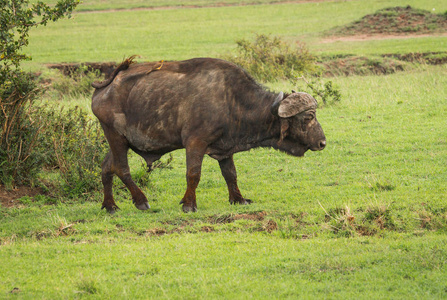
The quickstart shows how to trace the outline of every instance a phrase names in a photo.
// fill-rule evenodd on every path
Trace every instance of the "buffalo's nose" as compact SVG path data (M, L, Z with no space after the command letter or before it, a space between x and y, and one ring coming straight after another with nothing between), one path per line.
M321 142L320 140L320 148L321 150L325 148L326 144L326 140L322 140Z

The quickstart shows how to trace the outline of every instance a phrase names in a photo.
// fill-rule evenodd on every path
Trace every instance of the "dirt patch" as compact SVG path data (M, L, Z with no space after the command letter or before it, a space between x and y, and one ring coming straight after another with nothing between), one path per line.
M442 37L447 36L447 33L438 33L434 34L414 34L410 35L382 34L362 34L351 36L333 36L323 39L320 43L346 42L353 42L373 40L377 40L398 39L405 39L420 38L437 36Z
M391 58L387 58L377 57L373 58L361 56L353 56L349 56L333 57L328 57L319 62L319 64L324 70L324 74L326 77L339 76L366 75L383 75L392 74L396 72L405 70L405 63L401 61Z
M392 7L379 10L373 14L367 15L360 19L344 26L335 28L327 32L326 35L343 36L359 36L382 35L395 35L424 34L443 33L447 32L447 14L436 14L426 10L418 9L409 6L404 7Z
M242 219L256 221L260 221L264 220L264 219L267 214L265 211L261 211L263 212L258 212L246 214L238 214L233 217L234 220L238 220Z
M208 232L213 232L214 230L214 228L210 226L203 226L201 229L202 232L206 232L210 233Z
M271 219L266 219L267 212L263 211L255 212L236 214L216 215L209 217L205 220L211 224L198 227L196 225L197 220L172 220L162 223L169 226L166 228L152 228L139 233L140 235L149 236L159 236L171 234L196 233L202 232L207 233L215 232L221 230L215 228L215 225L219 225L232 223L238 220L246 220L253 221L248 224L244 225L244 228L251 231L271 233L279 229L278 223ZM121 231L121 227L117 229Z
M208 221L213 224L222 224L231 223L237 220L246 219L244 220L260 221L264 220L264 219L267 214L264 210L260 212L256 212L244 214L238 214L232 215L234 214L226 215L217 215L210 217Z
M390 54L377 55L369 57L350 55L339 55L320 57L318 64L322 67L324 76L328 77L337 76L366 75L383 75L392 74L396 72L408 70L415 66L411 64L425 64L438 65L447 63L447 52L426 52L424 53Z
M388 57L396 59L407 62L423 63L426 64L437 65L446 64L447 62L447 52L426 52L424 53L418 53L396 54L385 54L381 56L386 57Z
M276 222L273 220L268 220L264 225L263 223L261 230L259 231L265 231L269 233L273 233L271 232L278 230L278 226Z
M167 230L159 228L151 228L153 229L146 230L144 234L144 235L151 236L160 236L170 233Z
M21 202L17 200L19 199L26 196L33 198L34 196L44 194L42 190L40 188L36 188L24 186L17 187L11 190L7 190L3 185L0 185L0 198L1 206L4 207L14 207L19 205L22 203Z

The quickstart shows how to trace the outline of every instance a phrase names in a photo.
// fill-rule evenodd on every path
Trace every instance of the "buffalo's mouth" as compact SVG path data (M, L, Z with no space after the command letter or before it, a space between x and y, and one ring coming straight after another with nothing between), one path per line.
M305 152L309 149L305 148L300 148L296 149L293 149L288 153L294 156L304 156Z
M287 139L286 139L280 144L279 149L280 150L290 155L295 156L304 156L305 152L310 149L309 148L308 146L301 144L295 142Z
M309 150L314 151L319 151L323 150L326 146L326 141L327 140L323 139L318 142L314 144L302 144L293 140L286 138L278 145L277 149L286 153L293 156L304 156L305 152Z

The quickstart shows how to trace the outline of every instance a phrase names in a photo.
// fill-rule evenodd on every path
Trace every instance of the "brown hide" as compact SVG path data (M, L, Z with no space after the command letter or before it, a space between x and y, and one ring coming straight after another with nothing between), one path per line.
M247 204L251 201L243 198L238 188L233 158L234 153L257 147L272 147L296 156L302 156L308 149L321 151L325 146L325 137L320 125L316 119L316 101L310 95L303 93L293 93L287 97L269 92L257 83L242 69L231 63L222 60L207 58L198 58L185 61L133 64L130 58L119 66L110 79L102 83L94 83L95 90L92 103L92 110L99 120L109 143L111 152L106 156L103 165L102 179L104 186L104 198L103 207L113 213L117 208L112 195L112 178L114 173L124 182L131 192L134 203L140 209L148 209L147 199L131 178L127 161L127 152L130 148L143 157L149 166L164 154L176 149L185 148L187 163L187 189L181 202L186 213L197 209L195 191L200 179L202 158L207 154L219 161L222 173L227 183L231 203Z

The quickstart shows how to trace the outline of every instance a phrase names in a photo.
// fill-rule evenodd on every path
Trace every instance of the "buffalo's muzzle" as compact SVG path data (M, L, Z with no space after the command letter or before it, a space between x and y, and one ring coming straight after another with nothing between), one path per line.
M319 150L323 150L325 148L326 144L326 140L321 140L319 144L320 148Z
M312 151L319 151L323 150L326 146L326 140L324 139L316 143L312 146L311 146L308 148Z

